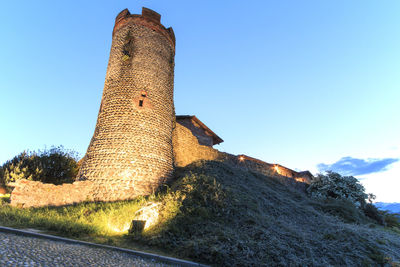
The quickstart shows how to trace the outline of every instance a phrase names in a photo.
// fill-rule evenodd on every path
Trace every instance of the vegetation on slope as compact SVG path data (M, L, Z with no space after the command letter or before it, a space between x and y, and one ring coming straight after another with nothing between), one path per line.
M345 201L335 200L322 201L310 199L303 193L289 189L273 179L259 174L239 170L219 162L201 161L177 170L175 181L166 189L156 195L135 200L112 203L84 203L68 207L29 209L21 210L4 205L0 210L0 223L4 225L40 227L62 234L120 245L137 247L142 245L161 250L172 255L218 266L288 266L292 265L329 266L377 265L400 260L400 231L394 226L392 230L379 226L369 219L352 204ZM156 203L159 207L158 222L140 234L122 235L112 230L116 227L123 230L124 225L132 220L139 209Z
M384 263L386 256L400 261L400 236L375 229L371 229L368 224L348 224L341 218L331 216L323 211L329 212L335 210L328 206L339 206L348 211L353 207L352 213L344 215L358 223L371 223L368 219L352 205L346 202L330 201L323 203L311 200L300 192L290 190L274 180L259 174L237 170L218 162L198 162L179 171L177 175L179 179L174 183L171 190L183 195L179 212L163 228L148 232L137 238L151 244L171 248L182 256L220 265L258 265L263 262L272 265L321 265L351 265Z
M20 179L24 179L36 181L40 181L44 183L62 184L63 183L72 183L77 175L78 171L77 153L71 150L66 149L62 146L54 147L54 146L49 149L39 150L38 152L34 151L33 152L25 151L4 163L0 168L0 186L5 185L11 182L14 182Z

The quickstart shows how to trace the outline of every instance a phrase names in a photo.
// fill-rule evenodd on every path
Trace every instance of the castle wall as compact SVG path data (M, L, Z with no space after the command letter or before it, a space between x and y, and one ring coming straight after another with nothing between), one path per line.
M60 185L46 184L36 181L20 180L12 184L14 188L11 195L11 205L14 206L27 208L30 207L53 206L58 206L72 204L87 201L93 201L91 191L93 190L92 183L93 182L87 181L74 182L73 184L64 184Z
M11 205L25 207L55 206L66 205L87 201L111 201L116 200L116 196L122 199L127 199L132 197L131 190L129 187L121 188L117 181L100 184L89 180L76 182L72 184L64 184L60 185L46 184L36 181L20 180L12 185L14 189L11 195ZM196 137L192 134L191 130L182 125L177 123L173 132L174 163L176 167L183 167L188 165L193 162L200 160L213 160L223 162L235 168L243 170L261 173L290 187L300 190L305 190L306 184L296 182L300 178L294 171L279 165L274 165L243 155L238 156L227 153L221 152L209 146L201 145Z
M148 9L143 9L142 15L131 15L126 9L117 16L113 35L112 44L101 103L94 134L82 162L82 166L78 175L78 180L91 180L94 184L93 197L105 200L116 200L133 198L140 195L148 195L155 191L166 179L170 178L173 172L172 128L175 119L173 97L174 67L174 58L175 50L172 29L168 30L159 23L160 15Z
M192 134L191 130L182 125L177 123L173 133L173 141L175 164L176 167L184 167L197 160L213 160L220 161L242 170L257 172L270 177L290 187L305 191L306 183L299 183L301 177L298 177L297 173L283 166L270 164L244 155L240 155L238 156L223 152L221 152L209 146L201 145L196 137Z
M192 134L191 130L179 123L176 124L173 134L174 162L176 167L183 167L197 160L215 160L226 157L225 155L217 150L212 148L211 146L201 145L195 135Z
M213 145L213 137L205 132L204 129L190 118L185 118L187 119L181 119L177 120L177 124L179 123L191 131L191 132L197 139L199 144L202 145L212 147Z
M160 22L160 15L153 11L144 8L141 15L131 15L128 10L124 10L117 16L113 34L112 44L100 108L94 133L82 162L78 177L78 181L72 184L55 185L26 180L16 181L11 197L11 205L29 207L66 205L84 201L112 201L130 199L152 193L173 174L174 166L183 167L197 160L214 160L221 161L236 168L262 173L293 187L298 187L302 183L296 183L297 173L285 167L272 165L244 155L236 156L213 149L213 138L191 119L175 122L173 97L175 38L172 28L166 29ZM217 135L215 143L223 142Z

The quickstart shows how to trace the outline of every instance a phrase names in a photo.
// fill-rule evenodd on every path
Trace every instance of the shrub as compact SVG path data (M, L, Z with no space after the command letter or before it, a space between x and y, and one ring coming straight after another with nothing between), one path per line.
M334 216L341 218L344 222L349 223L354 223L361 224L369 222L361 210L355 206L355 204L347 200L335 199L326 199L323 201L310 201L310 205L314 207L315 209Z
M377 207L371 203L367 203L363 209L365 215L370 218L377 222L378 224L385 225L385 221L381 211L379 211Z
M342 176L339 174L331 171L327 171L326 175L318 174L314 182L313 181L307 189L308 193L311 197L321 199L330 199L328 198L336 199L347 200L351 202L360 207L364 206L369 195L365 193L365 189L354 176Z
M49 150L40 151L38 159L39 166L37 166L40 170L39 180L45 183L55 183L53 184L69 183L73 182L78 172L77 157L77 153L73 151L64 149L61 145L58 147L53 147Z
M381 214L384 219L386 226L391 227L395 227L400 229L400 213L391 213L387 211L380 211Z
M47 149L37 152L26 152L26 150L5 163L0 168L0 180L3 185L22 179L37 181L56 184L69 183L73 182L78 171L77 158L77 153L73 151L67 150L60 146L58 147L53 147L48 150Z

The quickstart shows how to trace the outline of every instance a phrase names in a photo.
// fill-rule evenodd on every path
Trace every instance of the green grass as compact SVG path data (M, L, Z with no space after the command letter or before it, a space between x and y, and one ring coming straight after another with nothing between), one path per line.
M10 198L10 194L0 194L0 205L4 204L9 203Z
M71 206L63 207L20 209L3 204L0 209L0 223L7 226L43 229L59 235L161 253L219 266L258 266L264 264L274 266L355 266L360 265L373 266L400 261L400 235L394 231L375 225L356 209L341 202L317 202L308 198L303 194L290 189L275 180L259 174L238 170L220 162L202 161L177 169L174 182L156 195L139 198L134 200L111 203L83 203ZM122 229L138 215L138 211L152 204L158 212L158 222L140 234L130 235L115 230Z

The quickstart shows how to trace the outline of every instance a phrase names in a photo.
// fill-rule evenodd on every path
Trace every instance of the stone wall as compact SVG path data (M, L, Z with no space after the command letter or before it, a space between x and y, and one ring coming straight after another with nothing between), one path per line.
M177 123L173 133L173 141L175 166L179 167L183 167L197 160L212 160L221 161L232 166L233 167L249 171L257 172L273 178L288 186L303 190L304 190L305 186L304 182L309 182L309 180L302 176L297 172L283 166L276 164L270 164L254 158L244 155L240 155L236 156L228 153L221 152L211 147L200 144L198 140L189 129L182 125Z
M71 184L55 185L23 180L15 183L11 198L11 204L15 206L32 207L54 205L66 205L84 201L113 201L133 198L153 193L159 186L172 176L174 166L183 167L197 160L215 160L222 161L234 167L265 174L274 177L289 185L296 185L297 173L280 165L272 165L244 155L236 156L213 149L212 145L223 140L217 136L215 141L192 122L175 123L173 95L175 43L175 38L172 28L166 29L160 22L160 14L144 8L141 15L131 15L128 10L124 10L117 16L113 33L112 45L107 70L103 94L94 133L82 162L77 182Z
M124 10L117 16L114 29L111 49L102 98L95 130L78 175L78 180L91 180L94 184L94 195L105 200L116 200L151 194L167 179L172 176L173 168L172 129L175 118L173 98L175 40L172 29L166 29L160 22L160 15L154 11L144 8L141 15L131 15L128 10Z
M193 135L197 138L198 142L198 144L211 147L213 146L213 137L202 129L200 125L199 125L188 116L188 118L181 119L177 119L177 125L178 123L181 125L185 127L190 130Z
M88 180L84 181L77 181L72 184L54 185L33 181L21 180L11 185L14 187L11 197L11 205L15 206L26 207L54 206L67 205L87 201L112 201L132 198L132 189L129 187L124 187L116 181L109 181L106 183L99 183ZM200 145L198 139L192 134L191 130L182 125L177 123L173 132L173 144L174 150L175 166L179 167L183 167L195 161L202 160L214 160L223 162L235 168L260 173L279 181L287 186L301 190L305 189L306 184L297 182L299 179L298 173L283 166L275 164L270 164L254 158L244 155L237 156L227 153L221 152L209 146ZM137 195L145 195L149 193L150 188L143 191L136 191ZM135 188L139 188L144 185L138 184Z
M224 159L225 155L217 150L209 146L201 145L200 146L198 138L192 134L191 130L179 123L176 123L173 133L174 162L176 167L183 167L195 161L203 159L204 160L211 160Z
M92 193L93 189L93 183L89 181L81 181L70 184L55 185L51 184L46 184L36 181L20 180L12 184L13 189L10 200L12 206L23 207L25 208L30 207L53 206L58 206L72 204L87 201L93 201Z

